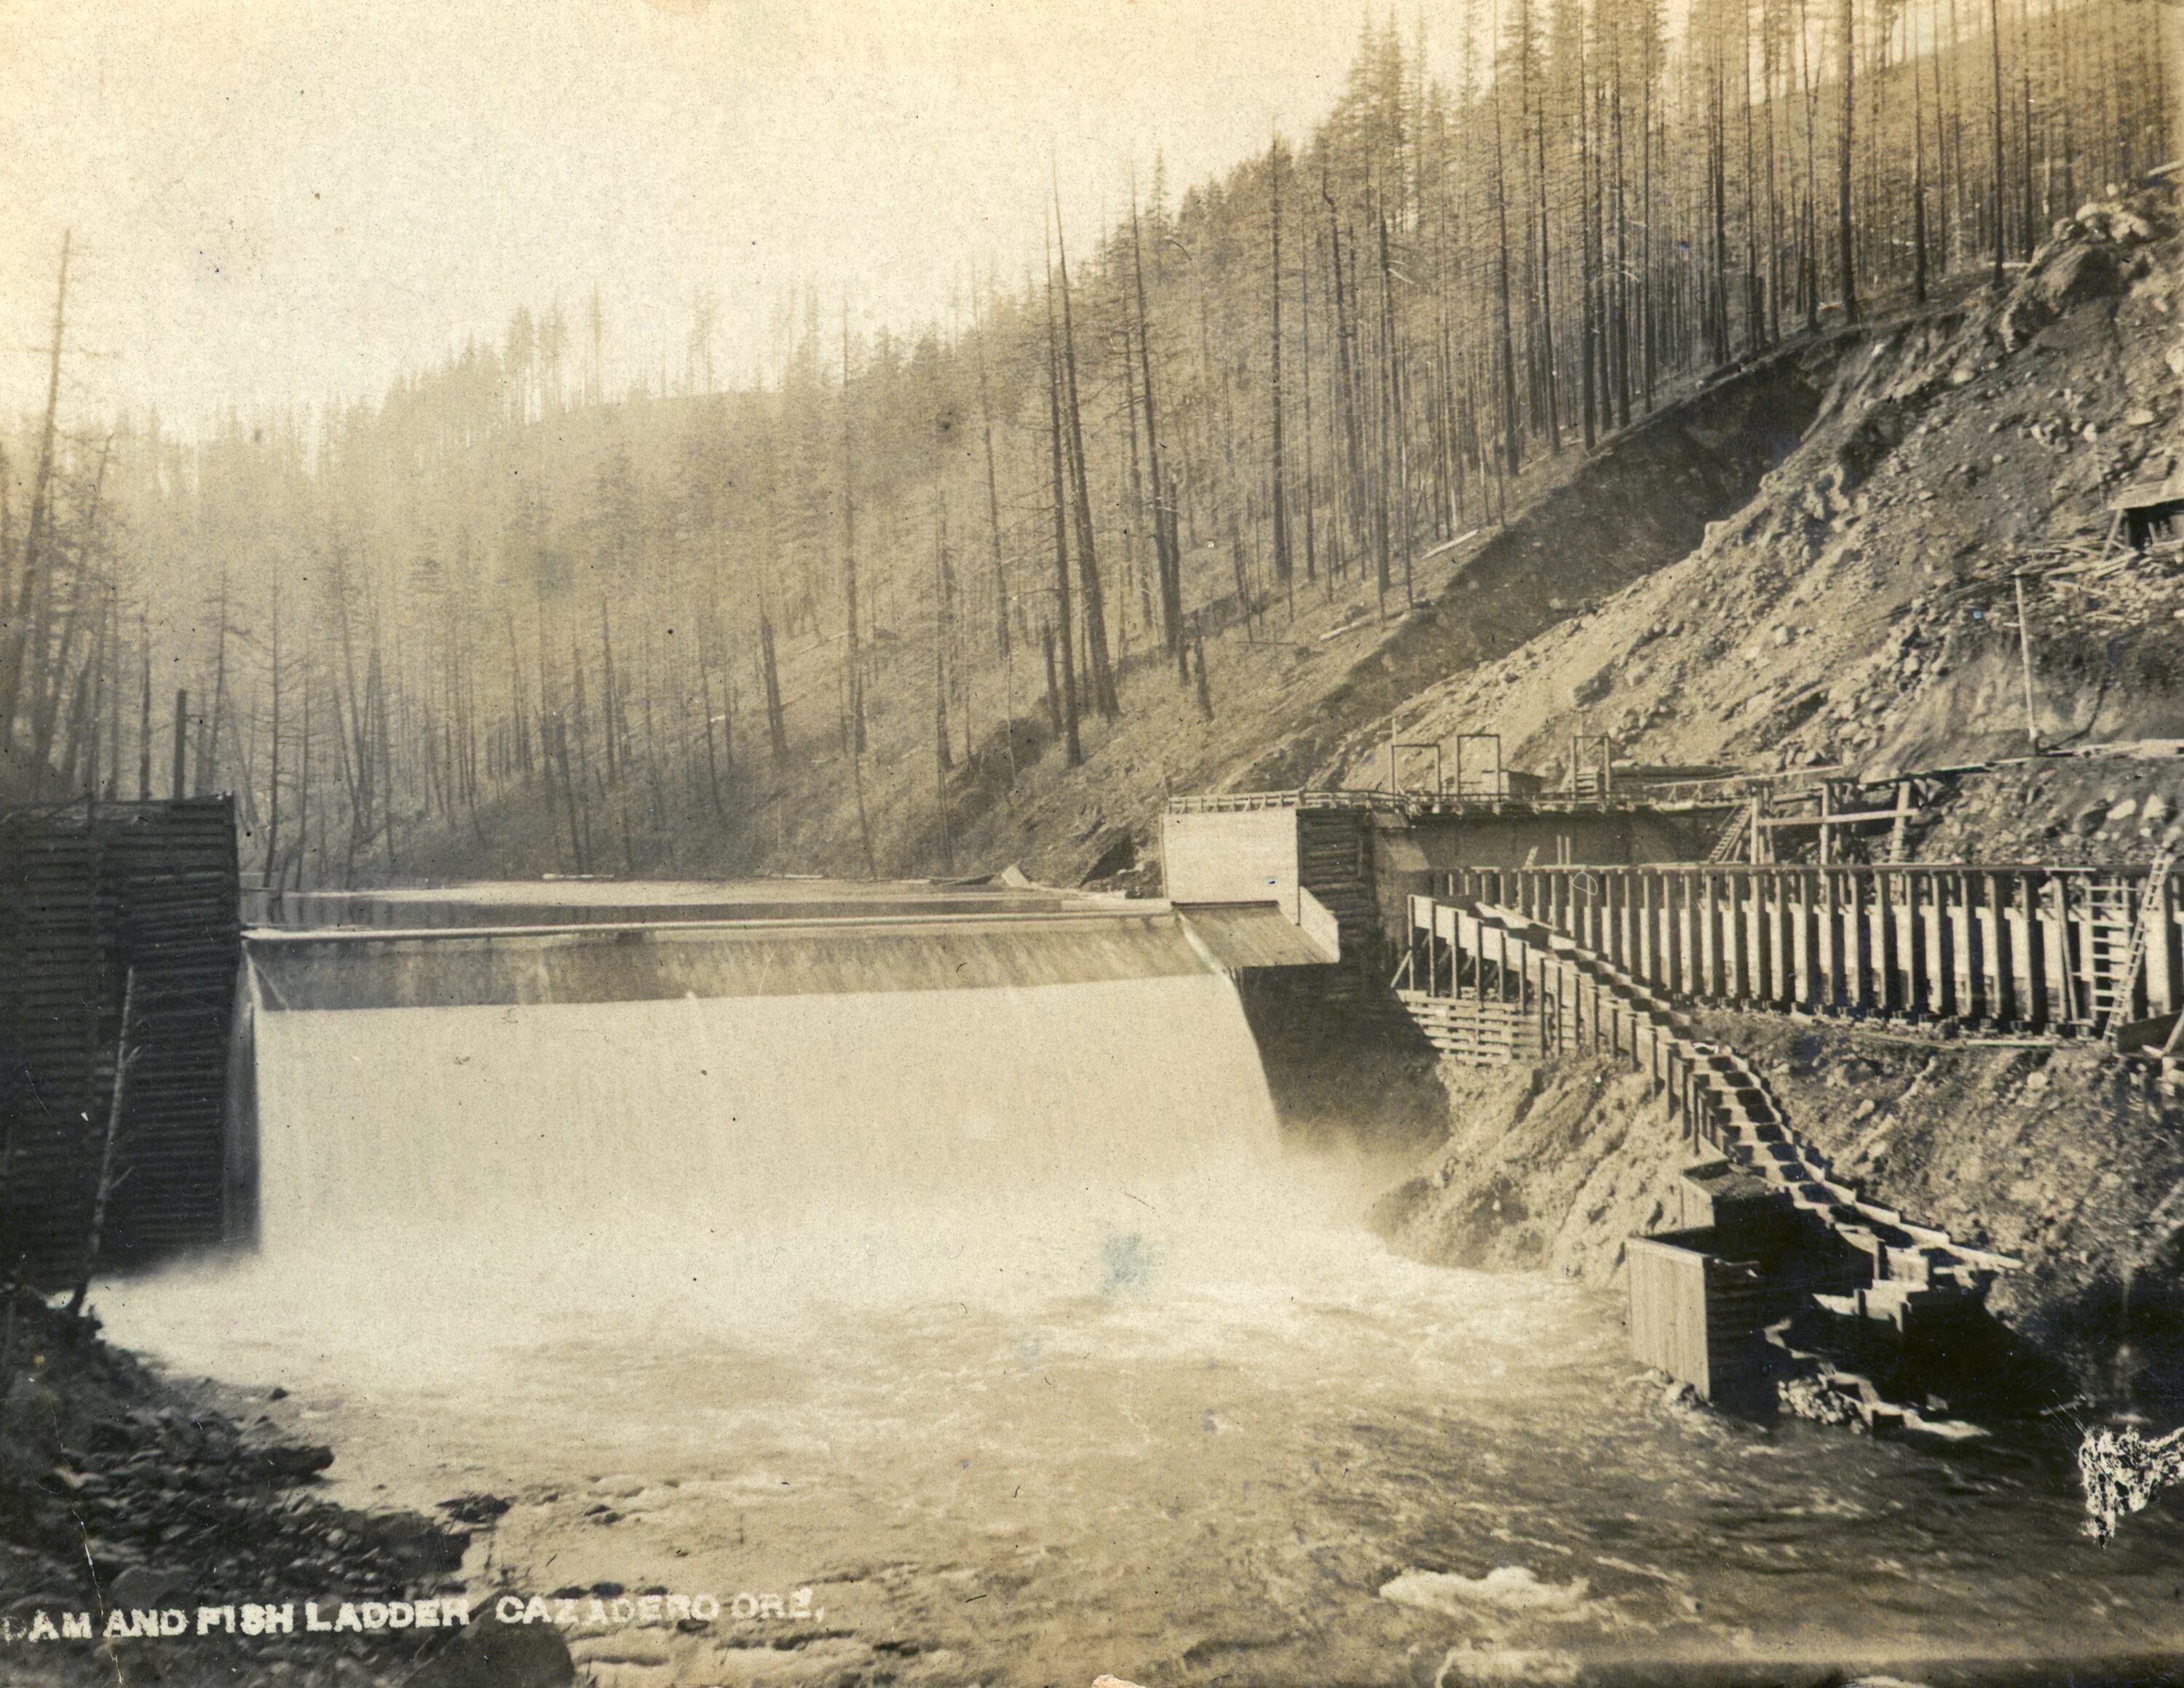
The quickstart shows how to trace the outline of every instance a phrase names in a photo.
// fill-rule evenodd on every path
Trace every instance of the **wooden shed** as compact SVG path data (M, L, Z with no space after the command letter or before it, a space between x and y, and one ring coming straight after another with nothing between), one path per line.
M2125 489L2109 502L2112 517L2109 537L2111 545L2120 537L2134 551L2145 551L2158 544L2184 539L2184 476L2172 475L2162 482L2142 483Z

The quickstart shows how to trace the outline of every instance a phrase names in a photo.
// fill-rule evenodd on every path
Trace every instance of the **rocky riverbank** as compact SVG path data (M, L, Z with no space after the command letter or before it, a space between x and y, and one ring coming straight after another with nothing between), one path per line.
M459 1572L469 1540L462 1499L450 1502L452 1521L335 1506L313 1492L334 1452L281 1434L264 1413L253 1417L159 1376L99 1337L95 1316L76 1317L21 1289L0 1314L0 1680L10 1684L282 1682L331 1688L446 1688L567 1681L566 1660L515 1659L508 1632L472 1620Z
M1997 1045L1880 1033L1840 1023L1715 1013L1696 1017L1764 1074L1797 1129L1872 1199L2025 1264L1997 1277L1986 1305L2011 1334L2055 1365L2063 1400L2170 1424L2184 1417L2184 1108L2096 1048ZM1677 1223L1676 1177L1692 1155L1636 1073L1618 1060L1571 1058L1535 1067L1441 1069L1450 1102L1448 1132L1374 1208L1374 1224L1397 1250L1434 1264L1529 1270L1619 1288L1626 1238Z

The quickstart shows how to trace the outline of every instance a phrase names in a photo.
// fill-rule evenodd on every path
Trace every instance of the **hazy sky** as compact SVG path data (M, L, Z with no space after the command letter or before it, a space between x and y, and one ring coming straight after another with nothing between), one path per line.
M0 249L0 405L36 401L61 231L72 226L77 247L67 402L78 414L156 402L180 422L223 402L367 394L474 333L497 340L512 310L560 297L573 319L596 282L622 363L669 350L678 372L694 288L719 296L722 368L746 372L765 349L773 305L799 280L850 298L861 317L911 327L944 313L965 266L997 258L1011 277L1037 255L1050 159L1058 160L1064 210L1080 234L1126 204L1130 171L1164 148L1173 183L1195 181L1262 147L1273 125L1297 137L1329 108L1346 74L1363 8L1298 0L0 0L0 192L9 232Z

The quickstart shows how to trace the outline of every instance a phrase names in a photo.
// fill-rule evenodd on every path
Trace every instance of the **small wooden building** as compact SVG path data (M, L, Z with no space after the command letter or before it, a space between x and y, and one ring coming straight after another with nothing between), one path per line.
M2110 544L2120 538L2134 551L2144 552L2154 545L2184 539L2184 477L2172 474L2162 482L2142 483L2125 489L2110 500Z

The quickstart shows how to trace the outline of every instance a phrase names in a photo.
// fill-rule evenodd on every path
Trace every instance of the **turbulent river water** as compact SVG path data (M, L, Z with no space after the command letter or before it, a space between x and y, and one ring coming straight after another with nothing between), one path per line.
M687 1628L588 1624L585 1600L562 1612L579 1663L610 1687L765 1682L1276 1684L1792 1679L1838 1666L1926 1679L2170 1652L2184 1642L2184 1526L2159 1505L2102 1551L2082 1537L2073 1474L2060 1455L1882 1444L1798 1423L1744 1426L1674 1403L1630 1361L1615 1301L1543 1278L1435 1269L1390 1257L1360 1226L1357 1170L1285 1155L1231 987L1199 975L846 997L265 1013L257 1024L266 1237L256 1257L102 1288L111 1333L178 1370L214 1375L337 1451L343 1497L420 1506L482 1492L511 1501L466 1567L476 1593L658 1590L719 1599L721 1618Z

